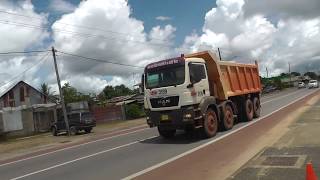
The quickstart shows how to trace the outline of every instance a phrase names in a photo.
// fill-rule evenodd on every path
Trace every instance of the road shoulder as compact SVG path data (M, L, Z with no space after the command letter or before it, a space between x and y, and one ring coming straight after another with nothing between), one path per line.
M305 179L305 167L307 162L312 162L317 175L320 176L320 130L320 96L318 95L310 100L305 104L294 112L290 114L287 118L283 119L281 123L271 131L266 134L267 137L273 137L275 139L266 144L264 148L242 167L232 175L229 179L236 180L245 179L249 180L258 179L289 179L293 180L297 179Z

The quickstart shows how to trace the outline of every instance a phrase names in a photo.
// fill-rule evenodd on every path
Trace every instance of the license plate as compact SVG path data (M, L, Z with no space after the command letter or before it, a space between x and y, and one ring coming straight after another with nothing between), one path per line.
M167 115L161 115L161 121L165 121L169 120L169 116Z

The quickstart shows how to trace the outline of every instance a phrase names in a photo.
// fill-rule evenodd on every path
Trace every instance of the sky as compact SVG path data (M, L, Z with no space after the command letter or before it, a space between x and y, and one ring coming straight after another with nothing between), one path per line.
M217 47L221 49L223 59L249 63L258 60L261 75L265 76L267 67L272 77L288 70L288 64L292 65L290 70L299 72L314 71L320 73L320 9L320 0L270 0L266 1L252 0L186 0L182 2L178 0L91 0L84 1L74 0L57 0L53 1L31 0L18 0L14 1L2 0L0 4L0 53L5 52L39 50L48 50L53 46L58 50L57 55L58 65L62 83L68 82L81 91L98 93L107 85L113 85L124 84L130 87L139 82L140 76L145 65L152 62L188 53L204 50L211 50L216 53ZM23 80L37 88L42 83L48 83L53 90L57 90L56 79L53 67L52 56L50 52L39 53L0 55L0 93L16 82ZM66 53L98 59L101 61L88 60L65 54ZM136 67L116 65L120 63L131 65ZM100 60L111 62L116 64L104 63Z

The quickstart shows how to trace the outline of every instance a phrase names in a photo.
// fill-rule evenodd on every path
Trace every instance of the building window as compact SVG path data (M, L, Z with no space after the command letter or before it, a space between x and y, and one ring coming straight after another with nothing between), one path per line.
M15 99L14 98L14 94L12 90L10 91L9 92L9 100Z
M27 85L26 90L26 97L29 97L30 95L30 89Z
M4 107L8 107L9 106L8 99L8 95L5 95L4 98Z
M22 87L24 86L20 87L20 102L24 102L25 100L25 96L24 87Z

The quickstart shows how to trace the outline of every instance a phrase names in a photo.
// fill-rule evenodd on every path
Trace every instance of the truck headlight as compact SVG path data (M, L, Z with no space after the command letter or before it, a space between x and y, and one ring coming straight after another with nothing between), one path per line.
M187 113L183 116L188 119L191 118L192 118L192 114L191 113Z
M186 121L192 120L194 116L193 110L189 110L189 109L185 111L183 115L183 120Z

